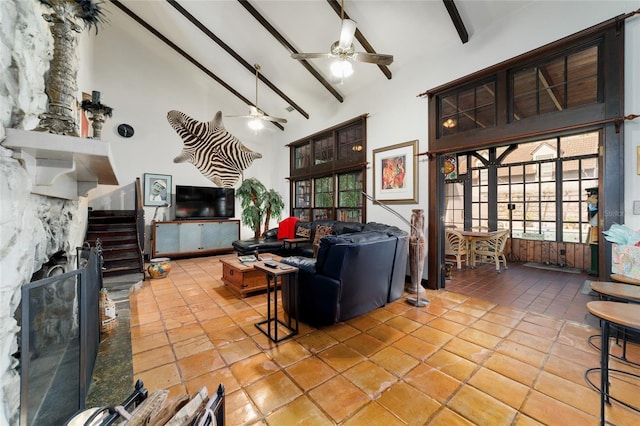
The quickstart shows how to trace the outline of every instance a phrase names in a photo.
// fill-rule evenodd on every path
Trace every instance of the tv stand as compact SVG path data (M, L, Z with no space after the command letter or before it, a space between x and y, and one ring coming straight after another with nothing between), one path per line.
M152 221L151 258L164 257L184 257L223 253L233 251L232 243L240 238L240 220L204 220Z

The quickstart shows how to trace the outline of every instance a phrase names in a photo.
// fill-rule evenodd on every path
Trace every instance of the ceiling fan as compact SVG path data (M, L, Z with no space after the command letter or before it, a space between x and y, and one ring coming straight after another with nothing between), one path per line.
M287 123L286 119L277 117L273 117L266 114L258 107L258 95L259 73L260 67L259 63L254 65L256 72L256 88L255 105L249 105L249 115L235 115L227 116L225 117L240 118L250 118L249 127L255 130L260 130L263 126L262 121L268 121L282 123Z
M356 22L350 19L344 19L344 0L343 0L341 14L341 28L339 40L334 42L330 48L330 52L324 53L295 53L290 56L297 60L331 58L335 58L339 59L330 67L336 77L348 77L353 71L350 61L364 62L379 65L390 65L393 61L393 55L363 52L356 52L353 42L357 26Z

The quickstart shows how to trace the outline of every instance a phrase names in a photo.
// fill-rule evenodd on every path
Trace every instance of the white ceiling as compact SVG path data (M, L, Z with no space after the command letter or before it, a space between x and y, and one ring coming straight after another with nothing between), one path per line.
M302 109L312 116L318 103L340 105L339 101L297 61L290 58L291 52L276 40L237 0L178 0L179 4L250 64L261 64L261 73ZM394 61L389 67L394 79L420 58L431 57L435 59L447 54L448 47L462 43L442 0L345 0L344 5L346 13L358 23L358 28L377 52L394 55ZM122 4L250 101L255 102L255 76L187 19L166 0L120 0ZM326 0L305 0L289 1L267 0L249 0L250 4L299 52L328 52L331 44L338 38L341 24L340 18ZM471 41L477 32L490 30L512 14L520 12L535 1L454 0ZM388 83L388 79L375 64L354 63L355 74L341 84L337 82L332 85L346 100L355 93L371 87ZM259 83L258 106L270 115L287 118L291 123L305 118L299 113L285 111L289 104L263 83ZM109 3L108 19L117 25L141 25ZM220 106L226 115L246 114L248 109L242 100L237 99L237 103ZM330 60L316 59L309 62L331 83ZM162 44L169 58L181 58L168 45ZM356 41L356 51L364 51L363 47ZM150 38L156 38L145 30Z

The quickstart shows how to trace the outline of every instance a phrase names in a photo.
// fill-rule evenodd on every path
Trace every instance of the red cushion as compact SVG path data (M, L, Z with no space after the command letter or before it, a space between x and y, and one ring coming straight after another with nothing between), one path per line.
M279 222L278 233L278 239L293 238L295 237L295 225L300 220L296 217L289 217Z

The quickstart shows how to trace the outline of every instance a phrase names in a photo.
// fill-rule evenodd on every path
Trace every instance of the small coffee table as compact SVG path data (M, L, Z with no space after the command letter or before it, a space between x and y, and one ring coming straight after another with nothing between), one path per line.
M298 237L296 238L287 238L283 239L283 243L284 249L291 249L295 248L298 244L302 243L306 243L310 241L309 238L306 238Z
M267 284L264 273L255 269L254 265L263 263L261 261L241 262L239 257L228 259L220 259L223 266L223 271L222 282L237 295L243 298L252 293L267 289ZM260 256L265 259L279 261L281 257L269 253L265 253Z
M299 329L298 318L298 308L297 281L296 277L298 268L278 262L273 261L275 267L267 266L264 261L258 261L253 264L255 269L262 272L266 275L267 283L267 319L254 324L257 328L274 342L277 343L298 334ZM289 287L288 295L289 297L289 306L293 306L293 312L295 315L295 329L292 325L292 313L288 314L288 319L286 323L282 320L278 318L277 293L280 278L285 276L288 281ZM278 336L278 331L280 325L285 329L285 335ZM272 314L272 306L271 295L273 287L273 317Z

